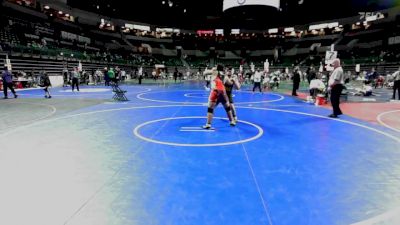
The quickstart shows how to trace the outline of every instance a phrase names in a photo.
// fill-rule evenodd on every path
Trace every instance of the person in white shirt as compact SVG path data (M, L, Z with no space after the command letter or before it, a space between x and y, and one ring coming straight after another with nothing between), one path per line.
M263 85L263 89L264 91L268 91L269 86L270 82L270 79L268 73L265 73L265 76L262 83Z
M253 88L253 92L255 92L255 90L257 87L262 94L262 92L261 84L262 78L263 73L259 71L261 70L259 69L258 68L253 77L254 84Z
M311 95L314 100L316 96L316 95L324 92L326 87L322 80L320 78L319 80L318 74L316 78L310 81L310 97Z
M332 114L328 116L332 118L336 118L340 115L342 115L342 112L339 105L340 105L340 96L344 87L344 74L343 70L341 66L341 63L339 59L335 59L332 63L332 65L334 69L330 76L328 84L329 84L329 88L328 89L331 93L330 98L333 109L333 114Z
M78 93L79 91L80 75L79 71L77 67L74 67L72 73L71 71L72 86L71 84L73 93L74 91L75 86L76 86Z
M206 84L205 87L206 90L209 89L210 83L211 83L212 75L212 70L210 70L206 69L204 72Z
M120 72L121 80L124 81L126 80L126 71L125 70L121 70Z
M275 89L274 88L278 89L279 88L280 80L279 76L276 72L272 74L270 81L269 80L271 90Z
M373 90L371 85L369 84L363 84L363 87L361 88L356 88L357 93L354 94L357 96L363 96L367 97L372 95L372 90Z
M392 99L394 100L395 99L396 91L397 89L398 93L398 98L400 101L400 66L399 69L392 75L394 80L393 91L393 95Z

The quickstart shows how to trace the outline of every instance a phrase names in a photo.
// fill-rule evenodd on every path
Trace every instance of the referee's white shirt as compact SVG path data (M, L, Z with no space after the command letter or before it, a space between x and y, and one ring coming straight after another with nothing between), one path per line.
M397 71L392 75L395 81L396 81L400 80L400 70L398 71Z
M253 81L258 83L261 82L262 77L262 73L261 72L257 72L254 74Z
M344 83L344 72L342 67L337 67L332 73L329 79L329 83L330 87L336 80L337 82L338 83L343 85Z

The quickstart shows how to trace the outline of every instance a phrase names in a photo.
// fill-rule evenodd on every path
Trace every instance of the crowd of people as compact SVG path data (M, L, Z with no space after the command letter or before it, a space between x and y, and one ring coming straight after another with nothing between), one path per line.
M297 66L291 69L287 68L273 71L265 68L252 68L245 70L241 67L236 71L232 68L220 72L224 78L225 73L235 78L240 85L252 85L252 91L262 93L269 90L275 90L279 88L282 81L292 81L284 83L293 83L291 95L298 96L301 82L309 85L309 101L315 102L318 95L322 95L326 98L332 91L329 84L332 74L320 69L317 71L313 65L303 71ZM79 91L79 84L92 84L96 85L104 83L105 86L110 86L111 81L115 83L130 79L137 79L140 85L143 79L150 78L155 80L162 79L172 79L176 82L185 79L194 78L205 81L205 86L208 90L213 81L209 67L204 70L199 69L196 73L188 69L184 72L180 71L176 68L170 74L166 68L160 69L153 69L151 75L141 67L128 73L123 69L116 67L106 67L102 69L87 71L75 67L70 71L65 67L62 73L64 82L63 87L71 86L72 91ZM341 78L342 89L345 89L345 84L351 81L359 81L363 84L355 89L354 95L365 96L369 96L373 95L373 89L387 87L393 89L393 99L395 99L396 90L400 92L400 68L395 73L384 76L378 74L375 68L371 68L370 72L361 72L352 74L349 70ZM44 70L35 75L23 73L16 73L39 86L44 88L46 98L51 98L49 90L51 86L50 78ZM5 68L2 74L4 97L8 98L8 90L15 93L12 82L13 78L12 73Z

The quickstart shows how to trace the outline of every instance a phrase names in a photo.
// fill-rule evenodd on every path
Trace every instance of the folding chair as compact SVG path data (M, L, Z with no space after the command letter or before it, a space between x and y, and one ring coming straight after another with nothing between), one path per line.
M111 84L113 91L114 94L113 99L117 101L128 101L127 96L126 98L125 94L127 91L120 89L117 83L112 82Z

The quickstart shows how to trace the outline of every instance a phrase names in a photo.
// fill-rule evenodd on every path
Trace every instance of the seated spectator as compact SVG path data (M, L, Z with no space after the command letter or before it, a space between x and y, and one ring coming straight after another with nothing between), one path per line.
M379 85L382 89L383 88L385 79L384 78L383 76L378 76L378 77L375 82L375 90Z
M367 84L363 84L363 87L361 88L356 88L356 92L355 95L358 96L372 96L372 86Z
M310 97L311 95L312 99L315 99L318 93L319 94L324 93L326 89L326 85L323 82L319 77L314 78L316 79L311 80L310 85Z
M270 88L272 89L277 88L277 89L279 88L280 80L279 76L274 74L273 75L270 80Z

